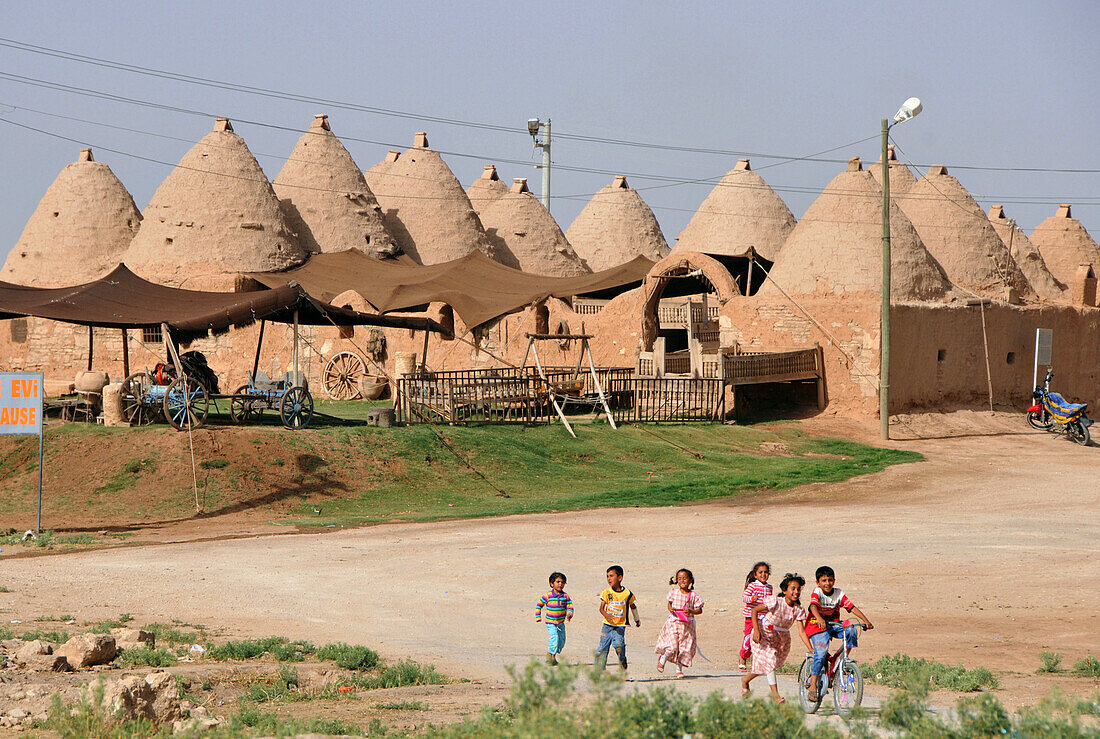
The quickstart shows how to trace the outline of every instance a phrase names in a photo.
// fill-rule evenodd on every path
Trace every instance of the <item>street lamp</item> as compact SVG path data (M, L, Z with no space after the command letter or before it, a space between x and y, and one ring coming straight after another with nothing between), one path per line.
M892 122L885 118L881 119L881 174L883 198L882 205L882 273L881 330L879 393L880 434L882 439L889 440L889 374L890 352L890 291L891 287L890 198L888 147L889 130L893 126L909 120L923 111L921 101L913 96L904 102L895 115Z
M550 211L550 173L551 161L550 157L551 135L551 119L543 122L536 118L527 120L527 130L532 137L536 148L541 148L543 152L542 165L542 185L541 200L545 207ZM539 134L541 128L543 132L543 137L540 141Z

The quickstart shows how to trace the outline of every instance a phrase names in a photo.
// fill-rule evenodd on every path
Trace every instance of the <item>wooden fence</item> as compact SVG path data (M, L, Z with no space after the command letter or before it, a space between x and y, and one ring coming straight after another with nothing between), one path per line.
M630 404L615 411L616 422L652 422L721 421L725 415L725 396L723 382L719 379L675 378L649 378L634 377L612 380L611 393L631 398Z

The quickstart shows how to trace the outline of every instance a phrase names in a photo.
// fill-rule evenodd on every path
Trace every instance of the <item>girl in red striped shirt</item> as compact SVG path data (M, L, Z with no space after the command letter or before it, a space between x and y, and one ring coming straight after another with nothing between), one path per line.
M747 669L747 661L752 651L751 635L753 630L752 609L763 602L765 598L772 595L774 589L767 582L770 576L770 565L763 560L753 565L746 578L743 599L745 604L742 614L745 619L743 641L739 652L740 660L738 669L744 673Z

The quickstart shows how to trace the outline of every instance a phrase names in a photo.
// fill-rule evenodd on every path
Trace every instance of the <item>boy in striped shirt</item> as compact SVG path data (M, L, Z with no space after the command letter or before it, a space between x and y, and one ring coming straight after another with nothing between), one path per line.
M547 663L551 665L558 664L557 655L561 653L566 640L565 623L573 618L574 608L570 596L564 592L566 577L562 572L554 572L548 577L551 590L542 596L536 605L536 622L545 621L548 633Z

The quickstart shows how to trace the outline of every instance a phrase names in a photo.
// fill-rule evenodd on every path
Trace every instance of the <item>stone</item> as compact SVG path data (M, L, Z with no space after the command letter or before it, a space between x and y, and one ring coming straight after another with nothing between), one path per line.
M30 655L23 661L23 665L26 669L36 671L43 671L66 672L71 671L72 667L65 656L60 654L50 654L46 655Z
M145 718L159 724L179 720L181 716L179 689L174 676L164 671L157 671L143 677L136 675L127 675L109 684L104 694L104 705L119 719Z
M151 648L155 646L155 635L151 632L136 628L128 627L120 627L111 629L111 634L115 637L117 648L120 650L126 649L143 648L147 647Z
M40 640L35 640L27 642L15 652L15 661L20 662L24 662L30 657L40 655L49 655L53 654L53 647L50 643Z
M20 708L16 708L9 711L7 715L14 720L19 721L29 716L28 712Z
M104 425L110 427L126 427L130 425L124 415L121 391L122 383L112 383L104 386L102 390Z
M58 649L57 653L67 658L70 665L75 669L83 668L107 663L114 659L118 650L114 636L106 634L97 634L85 633L73 637Z
M151 719L158 724L179 719L181 715L179 687L174 676L166 671L159 671L146 676L145 681L152 693L151 708Z

